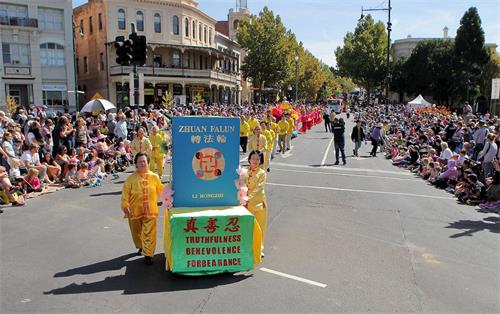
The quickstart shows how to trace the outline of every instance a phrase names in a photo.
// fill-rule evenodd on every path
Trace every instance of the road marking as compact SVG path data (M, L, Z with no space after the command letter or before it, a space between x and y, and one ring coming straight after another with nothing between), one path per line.
M323 288L325 288L328 286L325 284L321 283L303 278L297 276L291 275L277 271L272 270L267 268L260 268L260 270L266 272L283 277L302 282L308 284L316 286Z
M343 191L348 192L357 192L377 194L397 195L402 196L418 197L436 199L442 199L453 200L456 198L448 197L434 196L417 194L398 192L375 191L371 190L348 189L344 188L325 187L321 186L294 185L277 183L266 183L267 185L287 187L300 188L318 189L323 190Z
M306 173L314 174L331 175L346 176L351 177L364 177L369 178L384 179L397 180L408 181L419 182L422 180L419 180L411 178L399 178L382 176L368 175L349 174L341 173L335 173L331 172L329 173L325 172L311 171L306 171L296 170L286 169L274 168L273 166L273 171L282 171L287 172Z
M334 138L332 137L327 147L322 160L321 163L322 167L324 165L327 159L328 154L331 146L333 142Z
M410 172L404 172L381 170L372 169L364 168L357 168L337 167L331 167L321 166L321 167L306 165L293 164L276 162L275 161L274 165L281 166L297 168L314 169L321 169L337 171L358 172L369 172L376 173L393 174L407 176L412 176L414 175Z

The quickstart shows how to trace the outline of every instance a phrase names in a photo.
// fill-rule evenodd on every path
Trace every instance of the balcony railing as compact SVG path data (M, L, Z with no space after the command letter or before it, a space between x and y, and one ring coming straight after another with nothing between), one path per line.
M211 70L205 69L185 69L179 68L157 67L145 66L147 67L138 67L138 72L148 76L160 76L183 77L191 77L213 79L221 80L229 82L236 83L241 78L239 74L229 74ZM127 75L133 71L133 66L112 66L110 73L112 75L119 75L123 74Z
M25 27L38 28L38 20L34 18L24 18L16 17L0 16L0 25L4 25L15 26Z

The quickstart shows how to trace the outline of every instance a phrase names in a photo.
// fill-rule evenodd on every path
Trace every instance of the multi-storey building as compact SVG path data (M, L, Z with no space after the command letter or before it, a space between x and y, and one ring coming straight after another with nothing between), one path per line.
M233 41L229 44L230 39L218 36L215 29L216 21L198 9L197 1L190 0L91 0L87 3L74 9L74 19L81 36L76 36L77 67L79 88L85 92L84 101L98 93L120 106L134 106L133 67L121 66L116 63L116 51L114 43L117 36L128 36L131 32L131 26L133 22L138 35L145 35L147 39L147 63L138 67L139 85L139 98L138 105L147 105L161 102L161 97L167 91L181 102L190 103L196 98L202 97L208 102L216 102L239 103L241 86L239 46ZM223 39L224 43L217 44L218 39Z
M0 65L0 105L4 108L7 96L14 98L18 104L24 106L45 104L52 110L75 110L75 82L72 22L72 5L71 0L0 0L0 36L2 47L0 54L0 60L4 61Z

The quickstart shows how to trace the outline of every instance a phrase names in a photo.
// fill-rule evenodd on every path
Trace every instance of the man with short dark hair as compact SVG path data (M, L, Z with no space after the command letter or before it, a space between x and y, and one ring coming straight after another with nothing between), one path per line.
M342 157L343 165L347 164L346 163L345 150L344 152L345 143L344 136L345 128L344 121L341 117L340 119L335 118L332 127L332 131L334 135L334 140L335 154L336 160L335 165L339 165L339 150L340 152Z

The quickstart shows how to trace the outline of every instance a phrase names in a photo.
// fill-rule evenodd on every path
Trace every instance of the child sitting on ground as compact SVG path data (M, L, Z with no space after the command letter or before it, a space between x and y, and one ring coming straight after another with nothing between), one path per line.
M66 173L65 180L65 184L66 188L78 188L80 187L77 170L76 171L77 167L76 164L69 164L68 167L68 172Z
M12 158L11 162L10 163L9 175L14 181L18 181L22 179L21 173L20 170L21 162L20 160L16 158Z
M81 186L85 186L89 185L89 175L88 164L85 162L84 161L81 165L79 170L78 171L78 179Z
M30 168L28 171L27 175L24 177L23 181L25 193L40 192L42 192L43 188L43 187L39 178L38 177L39 171L35 168Z

